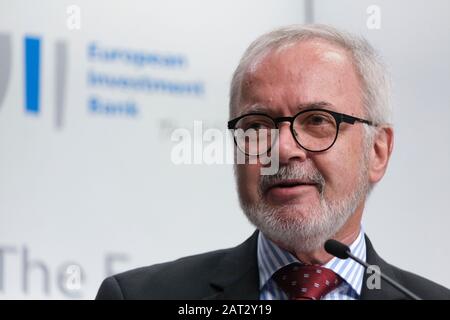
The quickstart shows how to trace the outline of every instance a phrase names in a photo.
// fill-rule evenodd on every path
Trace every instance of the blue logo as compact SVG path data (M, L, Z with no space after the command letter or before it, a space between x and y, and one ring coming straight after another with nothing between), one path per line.
M41 73L42 41L40 37L32 36L25 36L23 39L24 87L24 109L27 114L31 114L38 115L41 110ZM67 44L63 41L56 41L54 45L54 51L55 57L54 62L55 72L54 76L55 88L54 94L55 108L55 127L60 129L63 125L65 106L66 79L67 61ZM10 34L0 33L0 108L3 104L3 101L6 94L11 72L12 60L12 48L11 39Z
M40 62L41 52L40 54L41 41L39 38L25 37L24 41L25 59L25 111L32 113L39 113L40 103L39 99L40 89Z

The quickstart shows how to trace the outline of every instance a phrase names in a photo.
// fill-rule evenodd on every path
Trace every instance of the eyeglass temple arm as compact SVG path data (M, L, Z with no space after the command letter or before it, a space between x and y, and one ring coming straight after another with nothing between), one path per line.
M235 129L234 127L237 121L234 120L236 119L228 121L227 126L228 129Z
M347 115L342 115L341 120L342 121L350 124L354 124L355 122L359 122L364 123L371 126L378 126L374 122L367 120L351 116Z

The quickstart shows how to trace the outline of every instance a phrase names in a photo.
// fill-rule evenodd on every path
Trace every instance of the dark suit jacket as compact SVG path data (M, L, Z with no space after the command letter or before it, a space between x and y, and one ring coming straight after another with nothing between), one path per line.
M104 280L98 292L96 299L178 299L182 300L191 299L259 299L259 275L257 261L257 240L258 230L253 235L243 243L234 248L215 251L183 258L174 261L136 269L110 277ZM379 266L382 272L398 282L423 299L450 299L450 291L446 288L421 277L395 267L387 263L378 256L368 238L366 236L367 260L369 264ZM375 289L369 290L366 286L366 280L369 275L365 273L361 295L361 299L408 299L404 295L393 288L387 283L381 280L381 289Z

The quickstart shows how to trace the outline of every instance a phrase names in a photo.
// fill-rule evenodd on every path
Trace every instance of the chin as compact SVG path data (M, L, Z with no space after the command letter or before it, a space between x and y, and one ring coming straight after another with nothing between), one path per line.
M298 204L278 206L269 205L265 202L261 202L253 205L247 205L243 207L245 213L250 222L254 225L270 239L285 249L292 252L310 252L321 248L326 240L335 234L345 223L349 217L348 211L333 210L329 210L316 206L302 204Z

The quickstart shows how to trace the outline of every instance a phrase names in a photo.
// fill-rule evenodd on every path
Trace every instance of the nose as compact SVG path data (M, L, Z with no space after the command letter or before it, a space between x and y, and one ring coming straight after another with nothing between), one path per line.
M307 156L307 151L300 146L295 139L288 123L281 123L278 125L279 131L279 136L278 143L276 147L278 146L279 156L279 161L280 165L288 165L292 161L305 161Z

